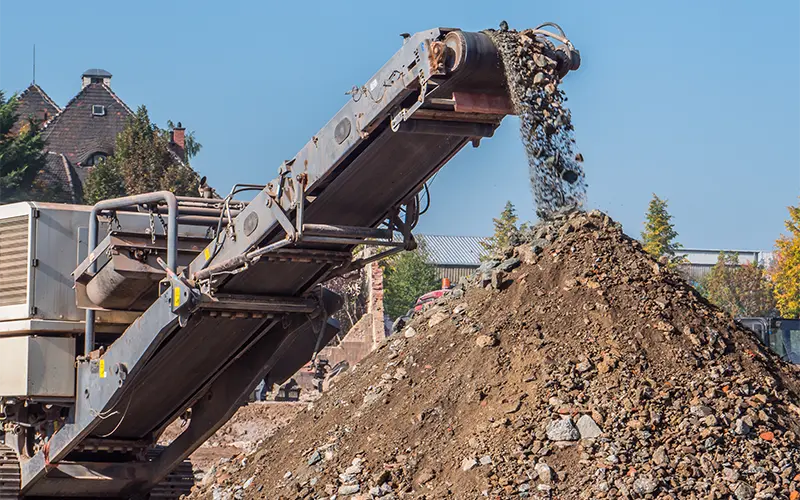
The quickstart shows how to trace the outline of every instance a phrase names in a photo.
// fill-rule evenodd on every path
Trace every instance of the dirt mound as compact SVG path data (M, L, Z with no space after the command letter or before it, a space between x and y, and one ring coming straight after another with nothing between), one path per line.
M800 371L765 351L752 335L703 299L677 275L649 257L604 214L558 214L555 221L533 228L533 241L484 266L476 280L414 318L409 327L390 338L310 408L270 438L245 463L215 485L195 492L194 497L235 498L477 498L483 496L494 498L796 498L800 482Z

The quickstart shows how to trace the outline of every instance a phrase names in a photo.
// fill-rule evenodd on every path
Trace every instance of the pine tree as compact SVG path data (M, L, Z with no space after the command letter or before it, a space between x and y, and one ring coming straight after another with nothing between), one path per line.
M481 244L487 251L486 258L490 257L494 254L500 252L509 246L515 243L519 236L520 230L517 225L518 217L514 205L508 200L498 219L493 217L494 231L493 236L486 241L482 241Z
M674 228L672 221L672 216L668 213L667 206L667 201L660 199L657 195L653 194L646 215L645 228L641 235L644 250L656 258L665 256L674 264L683 260L683 256L676 255L676 251L681 248L681 245L675 241L678 235Z
M707 275L702 278L701 285L702 294L710 301L733 316L748 317L772 316L776 308L772 285L763 266L756 263L739 264L739 257L737 253L729 254L721 252L716 263Z
M788 207L789 213L789 219L784 223L789 232L789 236L781 236L776 242L776 259L771 273L774 283L776 300L779 312L783 317L790 318L800 317L800 204L796 207L792 206Z
M0 204L24 199L28 196L32 181L37 172L45 166L45 157L43 152L44 142L40 134L38 125L35 121L31 120L15 135L10 132L18 117L17 113L18 101L16 95L6 100L4 92L0 91Z
M178 195L196 196L200 176L187 164L182 164L170 149L168 136L150 121L146 107L140 106L134 116L130 117L125 129L117 135L114 155L108 158L102 168L95 168L90 174L87 180L91 196L86 195L86 202L93 203L108 196L131 195L154 191L165 190L173 192ZM121 182L123 189L122 193L118 188Z
M394 320L406 313L415 303L420 296L438 288L438 280L434 267L426 262L423 247L413 251L403 252L384 263L384 305L386 314Z

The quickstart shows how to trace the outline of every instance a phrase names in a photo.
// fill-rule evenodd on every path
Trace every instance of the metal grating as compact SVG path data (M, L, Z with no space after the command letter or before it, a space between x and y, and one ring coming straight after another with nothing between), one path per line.
M0 220L0 306L25 304L27 300L28 258L28 239L29 215L24 215Z

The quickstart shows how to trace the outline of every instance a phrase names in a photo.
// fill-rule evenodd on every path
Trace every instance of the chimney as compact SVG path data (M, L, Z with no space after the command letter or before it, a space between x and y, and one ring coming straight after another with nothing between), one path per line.
M185 149L185 129L179 121L176 127L173 128L172 135L172 139L173 143L181 149Z
M108 72L102 69L98 69L90 69L84 72L82 76L82 89L86 87L91 84L103 84L110 87L110 82L112 75Z
M185 142L185 129L179 121L176 126L170 131L170 141L172 148L180 157L184 161L186 161Z

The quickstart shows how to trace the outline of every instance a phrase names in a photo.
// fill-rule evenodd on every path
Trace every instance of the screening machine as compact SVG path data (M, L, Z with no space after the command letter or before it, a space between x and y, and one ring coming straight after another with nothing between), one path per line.
M412 233L420 213L419 195L426 181L466 145L491 136L511 107L499 54L487 34L439 28L405 36L403 46L370 80L351 91L348 103L291 159L280 165L277 177L264 185L236 185L225 199L184 197L158 192L104 201L92 207L27 202L0 206L0 394L5 440L0 452L0 498L54 497L177 498L193 482L184 460L229 419L261 379L285 382L338 332L338 324L328 316L341 305L341 298L321 287L326 280L383 257L416 246ZM534 29L530 36L550 36L561 43L550 51L562 74L579 66L577 53L562 35ZM167 446L157 446L159 436L175 419L185 419L184 431ZM359 244L380 247L379 253L365 258L352 257ZM239 201L246 190L255 194L249 202Z

